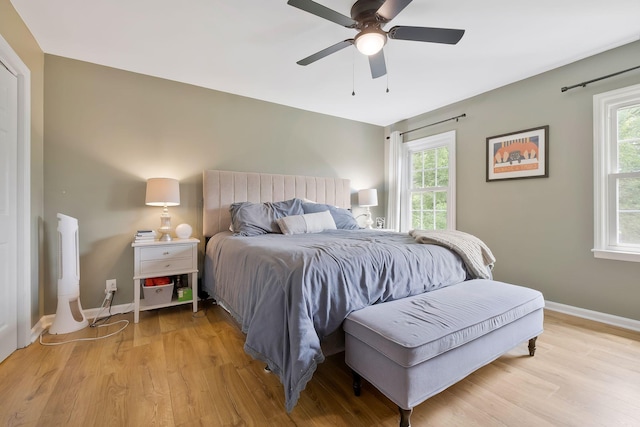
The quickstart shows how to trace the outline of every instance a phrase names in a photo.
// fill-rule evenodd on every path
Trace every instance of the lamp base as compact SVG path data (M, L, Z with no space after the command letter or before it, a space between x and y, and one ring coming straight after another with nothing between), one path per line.
M372 226L373 222L370 209L369 207L366 207L366 212L365 227L366 229L370 229L374 228Z
M172 239L171 233L172 229L171 224L171 217L168 212L166 205L161 216L161 227L157 230L161 235L159 239L161 241L171 241Z
M159 241L172 241L173 239L170 233L170 229L169 231L166 231L158 230L161 234Z

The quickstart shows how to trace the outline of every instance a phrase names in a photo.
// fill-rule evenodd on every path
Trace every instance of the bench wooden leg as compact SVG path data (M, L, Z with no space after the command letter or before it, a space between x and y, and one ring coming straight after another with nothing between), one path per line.
M530 339L528 344L529 354L530 356L534 356L535 355L536 347L535 342L536 344L537 337L533 337L535 338Z
M356 372L352 370L353 380L353 385L354 395L356 396L360 396L361 392L361 376Z
M400 427L410 427L410 418L412 413L412 409L405 409L398 407L399 408L400 416Z

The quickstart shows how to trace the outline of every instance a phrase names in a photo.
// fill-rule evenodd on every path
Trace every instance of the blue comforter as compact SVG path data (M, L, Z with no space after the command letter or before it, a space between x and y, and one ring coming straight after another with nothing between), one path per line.
M278 374L284 386L287 412L292 410L306 384L311 378L318 364L324 360L320 345L323 338L336 331L350 312L375 304L430 291L464 281L467 277L465 267L458 255L440 246L416 243L413 238L404 233L364 230L333 230L320 233L292 235L270 234L248 237L232 236L228 233L219 233L208 242L204 273L206 290L236 318L246 336L245 349L251 356L267 363L272 372Z

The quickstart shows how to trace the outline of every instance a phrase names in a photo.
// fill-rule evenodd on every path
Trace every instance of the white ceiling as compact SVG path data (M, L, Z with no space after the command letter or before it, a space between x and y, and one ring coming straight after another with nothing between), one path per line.
M367 59L352 46L305 67L297 65L296 61L354 35L354 31L287 5L286 0L10 0L45 53L76 59L363 122L385 126L577 60L639 39L640 0L415 0L384 28L400 25L466 29L466 33L457 45L390 40L385 47L388 75L372 81ZM321 4L348 16L353 0L316 0Z

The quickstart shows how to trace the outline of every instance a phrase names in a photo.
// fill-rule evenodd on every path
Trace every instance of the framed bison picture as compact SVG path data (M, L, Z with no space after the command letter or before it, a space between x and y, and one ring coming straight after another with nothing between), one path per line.
M487 138L487 157L486 182L492 181L510 179L549 177L549 126L534 128Z

